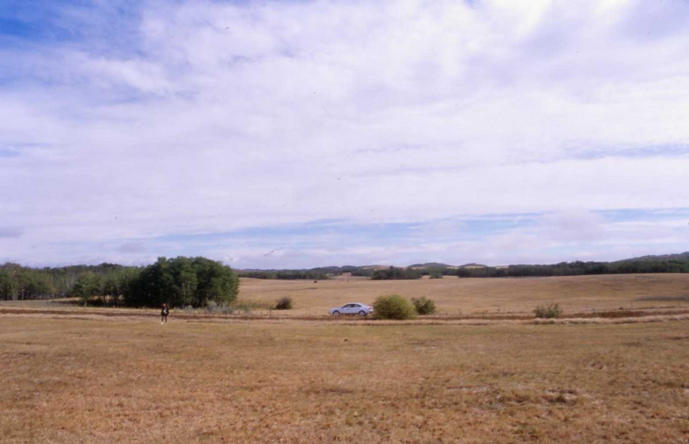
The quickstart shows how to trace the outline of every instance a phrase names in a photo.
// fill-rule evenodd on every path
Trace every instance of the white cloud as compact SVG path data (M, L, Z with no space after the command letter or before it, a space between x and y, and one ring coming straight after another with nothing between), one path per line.
M0 157L0 216L23 230L21 240L0 238L6 257L40 261L27 247L59 239L68 242L120 241L118 245L172 233L197 233L334 218L363 222L440 220L455 215L553 211L586 215L592 209L685 207L689 156L662 150L662 146L689 146L689 25L689 10L684 2L508 2L324 2L172 3L146 1L139 12L126 17L128 27L112 25L112 29L135 29L114 51L104 51L109 41L91 30L90 40L2 48L2 76L14 80L0 85L0 147L21 147L19 156ZM93 23L116 22L113 10L97 11ZM648 147L661 147L650 156L630 155ZM84 17L84 12L69 11L60 17Z

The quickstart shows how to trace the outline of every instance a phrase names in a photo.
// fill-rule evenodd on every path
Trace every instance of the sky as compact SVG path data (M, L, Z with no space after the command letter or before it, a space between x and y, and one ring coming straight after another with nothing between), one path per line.
M689 1L547 0L232 1L102 0L0 1L0 263L9 261L31 266L102 263L148 264L160 256L205 256L238 268L296 268L332 265L409 264L424 262L504 264L616 259L689 251Z

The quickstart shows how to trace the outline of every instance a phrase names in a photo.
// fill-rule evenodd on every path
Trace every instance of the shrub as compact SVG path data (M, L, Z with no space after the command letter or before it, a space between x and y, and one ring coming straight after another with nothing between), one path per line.
M375 316L382 319L409 319L416 316L416 312L413 305L407 299L395 294L389 295L379 296L373 304Z
M429 278L432 279L442 279L444 276L443 271L444 270L435 268L436 269L431 269L429 272Z
M534 309L534 313L537 318L559 318L562 314L562 310L558 303L550 303L552 304L538 306Z
M426 315L434 313L436 310L435 302L425 297L420 298L412 298L412 302L414 307L416 311L419 315Z
M278 310L285 310L292 309L292 299L289 297L282 297L276 304L274 308Z
M209 300L206 306L205 305L205 310L210 313L232 314L234 310L232 307L226 304L219 304L212 300ZM190 311L194 312L194 307L188 306ZM185 306L185 310L187 309Z

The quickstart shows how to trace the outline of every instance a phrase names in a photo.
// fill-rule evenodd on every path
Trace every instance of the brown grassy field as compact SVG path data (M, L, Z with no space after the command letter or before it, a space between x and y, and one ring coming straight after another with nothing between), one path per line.
M553 302L560 304L565 313L575 313L624 309L643 310L674 308L689 308L689 274L643 274L639 275L614 275L526 278L461 279L447 276L442 279L430 279L399 281L376 281L365 279L336 279L321 281L297 281L242 279L240 287L240 301L259 302L269 306L283 296L291 296L295 304L293 310L285 314L290 316L327 314L328 309L349 302L361 302L371 304L378 295L396 293L409 298L426 296L436 302L439 316L477 315L505 313L530 314L536 306Z
M669 442L686 443L689 439L689 320L657 322L538 325L493 321L480 325L330 321L326 320L212 318L171 316L170 323L162 326L152 311L118 311L122 316L97 316L103 309L64 308L73 317L39 313L46 303L0 304L11 310L0 313L0 443L90 442L161 443L229 442ZM347 281L310 282L242 281L241 297L249 302L272 301L285 294L294 297L297 309L311 314L349 300L369 302L380 293L397 292L409 297L425 295L437 301L441 313L528 312L538 303L556 301L568 311L615 309L621 306L656 310L663 307L686 308L687 278L682 275L653 275L623 279L613 276L511 280L482 279L399 282ZM36 310L18 316L27 305Z

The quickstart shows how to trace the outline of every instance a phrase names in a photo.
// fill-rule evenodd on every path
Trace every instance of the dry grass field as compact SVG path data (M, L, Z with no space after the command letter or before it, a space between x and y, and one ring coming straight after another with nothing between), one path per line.
M328 309L349 302L371 303L381 294L396 293L409 298L425 296L435 301L438 309L438 316L458 316L492 314L530 314L536 306L553 302L558 303L564 310L565 314L615 310L622 308L630 310L653 310L675 308L689 309L689 274L642 274L638 275L614 275L526 278L461 279L447 276L442 279L432 279L391 281L354 278L319 281L300 281L241 279L239 300L250 302L259 302L265 305L274 304L280 297L289 296L294 300L294 309L287 313L277 313L290 316L327 314Z
M396 282L341 280L312 282L242 281L241 299L255 303L292 295L296 305L294 319L174 316L163 327L153 311L118 310L118 316L98 316L103 309L64 308L65 315L39 312L46 303L0 304L0 412L0 443L58 443L345 442L687 442L689 438L689 320L654 322L539 325L488 320L483 326L445 323L310 320L299 318L351 300L372 301L378 294L396 292L408 297L431 296L443 315L514 312L527 314L537 303L558 302L569 312L626 308L649 310L687 308L688 278L682 275L649 275L530 279L451 279Z

